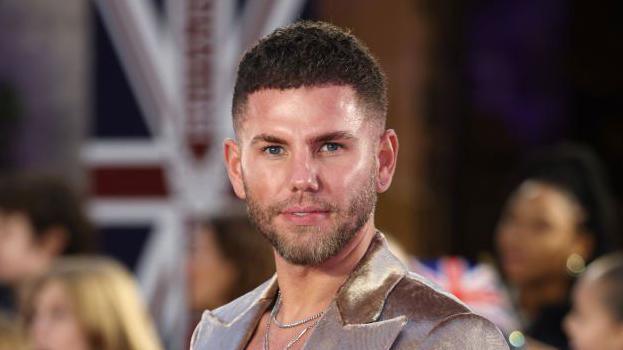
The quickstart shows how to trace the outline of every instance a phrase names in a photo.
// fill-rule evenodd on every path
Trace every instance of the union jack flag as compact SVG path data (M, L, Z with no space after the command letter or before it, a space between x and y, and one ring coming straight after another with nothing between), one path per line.
M431 260L423 261L413 258L408 263L410 270L423 276L455 296L467 305L476 313L492 321L506 334L518 328L518 320L514 312L509 294L496 270L490 265L482 263L472 263L461 257L452 256Z
M173 350L187 348L188 320L185 299L184 261L186 250L186 236L196 218L223 212L235 201L222 164L221 142L234 134L231 128L230 104L238 58L255 41L275 28L292 22L301 16L306 0L265 0L243 1L219 0L92 0L97 10L97 17L98 47L113 46L128 87L117 83L110 71L95 70L96 100L94 132L83 147L82 154L87 169L91 198L88 209L103 237L103 251L119 258L134 270L167 349ZM131 109L118 109L129 95ZM105 91L122 87L108 100Z

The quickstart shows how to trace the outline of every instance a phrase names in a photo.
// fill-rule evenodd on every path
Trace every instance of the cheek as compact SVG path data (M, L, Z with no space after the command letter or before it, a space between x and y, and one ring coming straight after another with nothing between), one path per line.
M79 350L88 349L86 337L78 323L75 319L66 317L61 319L55 318L54 320L50 319L45 325L39 327L35 332L34 339L37 344L51 350Z
M572 337L575 345L581 350L603 350L608 349L607 343L608 343L610 335L605 332L602 324L598 322L586 322L581 325L574 326Z
M532 257L533 261L544 261L544 260L558 263L564 255L566 259L566 254L564 253L566 250L559 240L553 235L549 233L545 233L538 235L536 235L525 243L529 249L526 249L527 253ZM548 266L541 266L544 268L548 268ZM556 264L557 267L560 264Z
M56 323L54 332L51 333L56 336L57 344L61 344L66 345L68 349L76 347L83 342L84 335L80 328L78 324L72 320L65 320Z
M8 230L0 240L0 278L5 278L12 279L19 276L22 272L22 268L27 266L34 249L30 234L27 232L10 232Z
M568 255L567 249L554 237L549 233L532 234L506 227L499 230L496 238L502 264L504 270L510 280L516 283L522 283L553 278L567 277L566 262Z
M574 304L577 310L582 310L578 315L568 319L565 324L565 328L576 349L583 350L599 350L618 349L618 347L613 347L613 341L616 337L614 333L614 325L606 310L600 308L592 296L580 287L578 294L574 299Z
M325 187L337 191L342 190L351 194L353 188L359 188L369 182L371 176L376 176L375 162L372 157L364 157L362 154L354 153L341 158L329 159L322 163L319 173Z
M544 268L561 268L561 263L564 268L564 263L571 252L571 237L565 233L553 232L550 231L533 234L522 242L526 247L526 254L528 254L532 257L532 261L548 261L551 263L541 266Z
M535 255L539 254L539 260L543 262L542 268L550 271L553 273L557 273L568 274L567 262L570 255L577 252L574 250L571 237L563 236L552 236L542 242L540 246L536 244L534 251Z
M269 191L274 196L274 191L284 187L284 184L287 179L287 172L286 163L284 162L261 160L249 160L244 162L242 166L243 178L245 189L250 191L256 196L262 196Z
M494 237L496 246L498 250L503 255L506 251L514 249L519 242L517 240L517 236L513 234L513 230L507 225L501 223L496 227L496 232Z

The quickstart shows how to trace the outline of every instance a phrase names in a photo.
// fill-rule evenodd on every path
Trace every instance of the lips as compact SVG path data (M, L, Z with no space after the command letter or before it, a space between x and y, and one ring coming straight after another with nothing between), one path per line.
M321 207L308 206L306 207L290 207L285 209L281 213L285 220L297 225L313 225L318 224L323 221L329 218L331 211L325 208Z
M302 207L293 206L295 207L290 207L283 210L282 212L286 214L301 214L301 215L317 213L324 213L329 212L329 210L323 207L311 206L306 206Z

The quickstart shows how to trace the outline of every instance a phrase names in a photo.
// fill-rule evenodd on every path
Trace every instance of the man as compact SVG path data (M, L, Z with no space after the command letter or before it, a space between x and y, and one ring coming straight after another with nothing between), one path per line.
M385 129L387 103L385 78L373 57L355 37L329 24L302 22L275 31L246 53L240 62L233 100L233 118L236 140L225 141L225 158L229 177L236 194L247 202L250 217L258 229L273 245L277 274L253 291L218 309L205 312L193 336L191 349L502 349L507 345L500 333L489 321L474 314L452 296L436 290L416 275L409 273L388 249L382 234L374 227L374 212L377 194L389 189L395 169L398 149L396 132Z

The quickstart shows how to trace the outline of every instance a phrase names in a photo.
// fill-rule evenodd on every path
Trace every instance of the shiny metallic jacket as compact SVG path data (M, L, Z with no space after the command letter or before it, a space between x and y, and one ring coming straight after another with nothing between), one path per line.
M359 350L446 349L476 350L499 349L509 349L500 331L488 320L471 312L467 307L451 295L438 290L421 277L406 270L405 266L390 252L382 234L378 232L367 252L341 288L306 343L304 349L355 349ZM254 290L230 303L213 311L206 311L194 332L191 343L191 350L217 349L222 350L244 349L251 337L260 319L276 298L278 287L276 276L272 278Z

